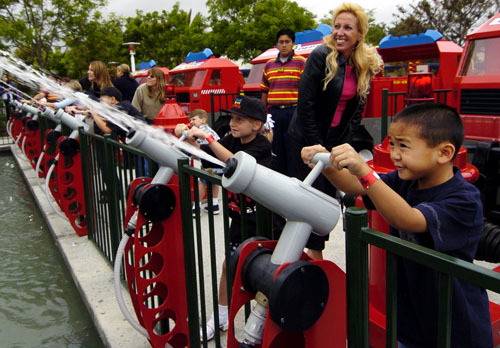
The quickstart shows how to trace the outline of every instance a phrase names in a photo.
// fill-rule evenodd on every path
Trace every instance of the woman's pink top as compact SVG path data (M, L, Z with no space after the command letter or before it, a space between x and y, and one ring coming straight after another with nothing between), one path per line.
M338 104L330 127L336 127L340 122L342 114L346 107L347 102L355 96L357 91L357 83L355 74L352 66L346 65L346 71L343 89L342 92L339 103Z

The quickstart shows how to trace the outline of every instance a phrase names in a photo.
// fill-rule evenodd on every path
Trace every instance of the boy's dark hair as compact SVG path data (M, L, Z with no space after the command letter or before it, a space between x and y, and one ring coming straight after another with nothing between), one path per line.
M432 103L423 103L421 104L415 104L405 108L395 115L392 122L403 122L408 125L415 126L420 130L420 137L425 140L430 147L434 147L447 140L455 146L455 153L452 160L455 158L462 145L464 137L464 129L462 121L456 110L444 104Z
M295 42L295 34L293 30L287 28L285 29L281 29L277 34L276 38L276 42L278 42L280 36L285 35L286 35L293 41L291 42Z
M189 118L191 118L197 116L201 119L208 119L208 115L206 111L202 109L194 109L196 110L192 110L189 114Z

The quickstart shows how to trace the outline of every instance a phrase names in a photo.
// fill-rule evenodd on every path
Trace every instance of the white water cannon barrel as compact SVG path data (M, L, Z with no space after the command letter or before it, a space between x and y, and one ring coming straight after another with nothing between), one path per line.
M20 105L20 108L27 113L32 115L36 115L41 112L41 110L37 108L32 106L25 103L24 103Z
M248 154L240 151L226 163L222 180L222 186L236 193L242 193L253 199L269 209L284 217L289 221L298 221L308 223L312 228L314 233L321 235L328 235L336 225L341 213L340 205L337 200L316 189L305 183L272 170L256 163L255 158Z
M60 119L55 117L55 111L48 107L47 106L43 112L42 111L42 116L43 116L50 120L51 121L56 122L54 123L60 124L61 122L61 120Z
M161 166L173 169L175 173L178 173L177 159L189 157L172 146L170 146L158 140L151 137L147 137L143 132L137 131L133 131L127 135L126 143L131 146L139 149L147 155Z
M89 128L89 125L79 120L75 117L67 113L62 109L59 109L55 114L55 118L61 120L59 121L73 130L77 130L81 127L83 127L85 132L88 132Z

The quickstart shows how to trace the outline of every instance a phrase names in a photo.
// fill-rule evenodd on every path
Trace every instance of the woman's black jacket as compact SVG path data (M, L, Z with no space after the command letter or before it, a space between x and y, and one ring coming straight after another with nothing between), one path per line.
M297 109L290 123L289 134L294 140L303 146L321 144L329 150L334 146L350 141L359 128L365 104L365 100L361 101L358 95L348 101L340 122L335 128L330 126L343 89L346 66L346 61L340 53L337 58L338 71L334 78L328 83L326 90L322 90L326 71L326 58L330 50L326 45L322 44L312 51L307 60L306 66L299 83L299 93Z

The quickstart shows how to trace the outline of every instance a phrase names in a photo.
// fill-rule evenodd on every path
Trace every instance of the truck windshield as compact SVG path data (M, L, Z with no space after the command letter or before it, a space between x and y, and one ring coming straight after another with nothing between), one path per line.
M460 75L463 76L500 75L500 66L497 59L500 55L500 37L496 37L492 38L480 39L470 41L467 50L465 61Z
M206 70L199 70L195 71L191 71L170 73L169 78L169 84L174 84L172 85L178 86L191 87L191 86L195 87L200 86L203 80Z
M260 84L262 79L262 75L265 64L266 63L260 63L253 65L251 69L248 77L246 83L251 84L256 83Z

